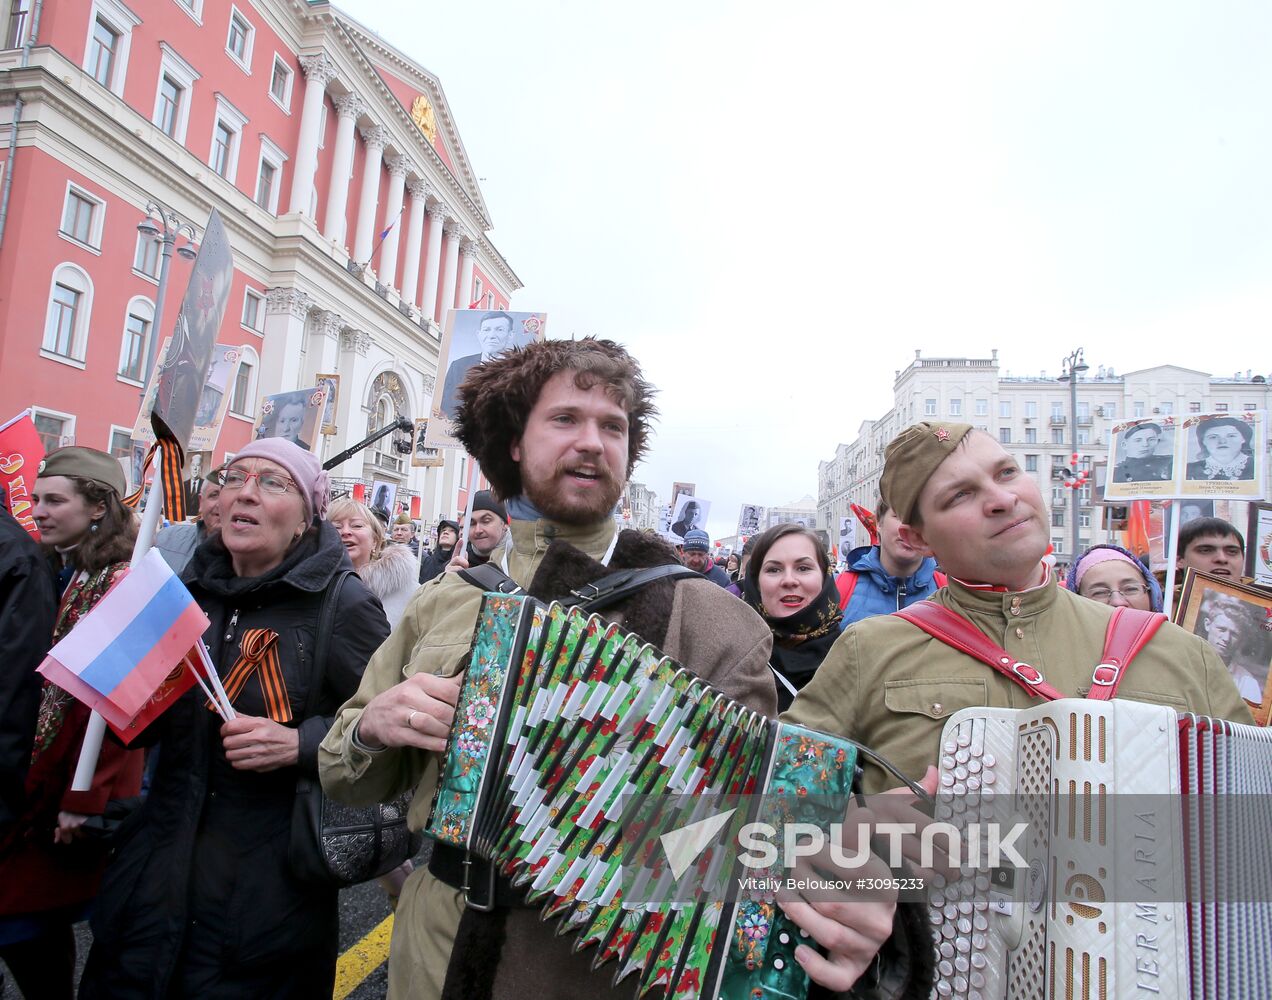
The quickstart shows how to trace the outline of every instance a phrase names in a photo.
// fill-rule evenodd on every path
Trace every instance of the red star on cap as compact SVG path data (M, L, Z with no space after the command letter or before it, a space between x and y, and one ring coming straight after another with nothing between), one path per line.
M934 433L936 437L939 441L944 442L949 439L949 432L944 428L937 428Z

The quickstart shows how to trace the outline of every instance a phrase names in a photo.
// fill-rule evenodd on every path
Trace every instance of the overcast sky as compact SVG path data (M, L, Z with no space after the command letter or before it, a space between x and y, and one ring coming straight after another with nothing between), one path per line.
M1059 374L1061 357L1084 345L1089 363L1127 371L1168 362L1218 374L1272 370L1272 194L1272 6L1265 2L863 3L647 3L343 0L342 7L439 76L496 225L491 236L525 284L512 307L548 312L548 336L602 334L629 345L660 389L662 417L652 455L635 473L667 502L672 480L692 481L710 501L712 537L731 534L740 503L779 504L817 491L817 463L891 405L893 378L915 355L998 356L1005 372Z

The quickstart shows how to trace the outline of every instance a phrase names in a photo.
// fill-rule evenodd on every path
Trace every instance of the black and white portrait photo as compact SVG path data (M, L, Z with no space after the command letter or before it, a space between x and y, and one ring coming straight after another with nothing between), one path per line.
M1174 429L1152 421L1143 421L1132 426L1118 435L1118 460L1114 467L1113 480L1118 483L1141 482L1162 482L1174 479Z
M1214 415L1190 424L1188 435L1189 460L1186 467L1186 479L1196 481L1230 481L1251 480L1255 478L1255 462L1252 444L1254 436L1253 423L1236 417Z
M705 530L711 502L696 497L682 494L678 499L673 512L670 533L676 541L682 541L686 532L695 528Z

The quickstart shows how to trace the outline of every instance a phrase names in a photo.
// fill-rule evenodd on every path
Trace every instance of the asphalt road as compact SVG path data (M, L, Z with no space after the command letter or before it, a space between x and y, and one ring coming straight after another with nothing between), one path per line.
M381 923L390 913L387 895L375 881L340 892L340 950L342 955ZM351 992L347 994L348 1000L383 1000L387 990L386 964L381 963ZM81 970L91 944L91 936L86 923L77 925L76 930L79 964ZM7 969L3 1000L18 1000L22 995L8 980ZM37 996L25 1000L40 1000Z

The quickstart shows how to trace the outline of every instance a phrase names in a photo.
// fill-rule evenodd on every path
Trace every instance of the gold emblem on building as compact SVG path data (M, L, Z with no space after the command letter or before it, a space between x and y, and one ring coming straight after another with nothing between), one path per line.
M433 108L427 97L421 94L415 98L410 111L410 117L416 125L431 142L435 142L437 135L437 126Z

